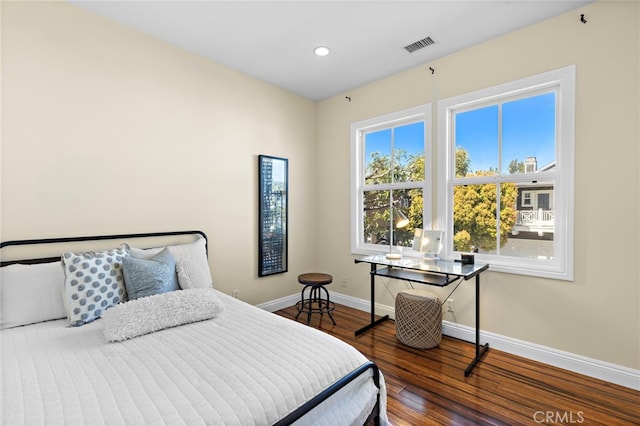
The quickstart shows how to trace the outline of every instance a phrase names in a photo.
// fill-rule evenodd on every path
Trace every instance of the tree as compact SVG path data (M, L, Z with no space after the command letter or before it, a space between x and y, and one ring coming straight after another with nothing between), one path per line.
M387 241L387 235L380 229L384 230L384 223L389 223L389 215L384 213L388 209L389 201L389 196L388 191L364 191L364 227L363 231L366 239L368 237L373 244L377 243ZM390 170L390 157L381 155L377 152L372 152L370 160L365 171L365 184L380 184L389 182L391 177Z
M515 224L517 213L514 208L517 197L517 189L513 183L458 185L454 187L454 209L453 213L454 225L454 249L458 251L470 251L475 247L487 251L496 250L496 245L498 228L497 221L497 200L498 186L500 190L500 208L499 212L500 222L500 246L504 246L508 240L509 232ZM472 175L468 173L470 160L466 151L462 148L456 148L456 177L496 175L496 170L479 171Z
M467 151L463 148L457 147L455 153L456 177L465 177L469 173L470 161Z
M423 228L423 208L424 202L422 189L408 189L408 195L410 202L407 216L410 222L406 230L412 234L408 237L412 240L413 234L413 230L416 228ZM408 164L409 174L408 176L410 181L419 181L425 178L424 156L414 156Z
M499 184L461 185L454 187L454 249L458 251L470 251L475 247L488 251L495 250L498 230L497 219L497 192L500 187L500 246L506 244L510 232L515 223L516 217L515 204L517 197L517 190L514 183L503 183ZM370 238L372 243L389 244L389 235L391 219L391 199L395 208L400 208L409 219L409 225L401 229L394 229L394 243L410 244L414 229L423 227L423 195L421 189L404 189L400 190L385 190L365 191L364 196L365 215L364 226L364 235ZM424 156L418 155L412 156L398 149L394 160L393 181L398 182L418 181L424 179ZM391 182L391 157L372 153L366 172L365 180L366 184L382 184ZM498 172L494 169L470 174L470 159L467 151L462 148L456 148L456 177L494 175ZM521 162L513 160L514 167L520 167Z
M525 167L524 162L520 161L517 160L519 159L513 159L510 163L508 169L510 174L520 173L524 173L525 171Z
M400 209L409 219L409 225L401 229L394 229L394 243L409 244L413 237L413 229L423 227L423 197L421 189L404 189L400 190L377 190L364 192L364 204L365 211L363 229L365 238L372 243L389 244L389 240L391 217L391 200L393 199L394 208ZM395 150L393 173L393 182L416 182L424 179L424 156L418 155L409 155L403 150ZM367 164L365 183L370 185L391 183L391 165L390 156L384 156L376 152L371 154L370 160Z
M454 247L457 251L470 252L474 249L471 243L471 236L465 229L460 231L456 232L453 239Z

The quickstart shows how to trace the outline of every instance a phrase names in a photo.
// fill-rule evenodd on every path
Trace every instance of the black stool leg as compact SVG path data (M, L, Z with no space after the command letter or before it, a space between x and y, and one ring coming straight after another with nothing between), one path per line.
M312 310L313 312L313 302L315 298L315 286L311 286L310 292L309 293L309 297L307 313L307 325L310 325Z
M322 285L321 289L325 291L326 297L325 303L326 305L326 309L325 309L329 316L334 326L336 323L334 319L333 318L330 307L331 306L330 302L330 298L328 290L323 286Z
M321 289L325 289L321 286L314 286L314 301L317 305L317 312L319 312L322 320L322 318L324 311L322 295L321 293Z
M301 298L297 305L298 312L295 318L296 322L297 321L300 314L304 311L304 312L308 312L308 324L310 320L310 304L307 309L305 300L304 295L305 290L309 287L309 285L305 285L307 286L304 286L301 292Z

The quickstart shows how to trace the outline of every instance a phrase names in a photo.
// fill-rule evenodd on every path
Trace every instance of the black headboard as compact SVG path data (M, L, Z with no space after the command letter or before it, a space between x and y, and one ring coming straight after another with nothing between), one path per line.
M0 249L11 246L22 246L48 244L54 244L92 241L133 239L192 235L196 234L202 236L205 240L205 247L208 254L208 239L204 231L194 230L188 231L173 231L149 233L123 234L88 236L35 239L6 241L0 243ZM30 259L8 260L4 260L0 261L0 266L5 266L13 264L31 264L52 262L60 259L60 255L56 257L46 257Z

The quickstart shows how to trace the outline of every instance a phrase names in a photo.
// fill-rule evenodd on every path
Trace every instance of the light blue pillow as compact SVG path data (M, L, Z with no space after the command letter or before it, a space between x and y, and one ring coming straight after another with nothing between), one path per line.
M150 259L142 259L129 256L125 258L123 263L124 279L128 297L131 300L153 295L174 291L180 289L176 277L175 261L169 250L165 248Z

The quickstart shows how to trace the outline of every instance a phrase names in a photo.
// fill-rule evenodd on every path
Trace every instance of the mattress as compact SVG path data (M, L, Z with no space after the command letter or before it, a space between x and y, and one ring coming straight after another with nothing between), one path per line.
M325 333L262 310L218 292L225 309L217 318L163 330L117 343L107 343L103 334L103 319L79 327L68 327L66 320L50 321L0 331L1 370L1 421L3 425L35 424L61 425L271 425L351 371L365 363L367 359L353 347ZM299 420L296 424L362 425L375 406L377 390L368 371ZM386 424L386 389L381 375L381 423Z

